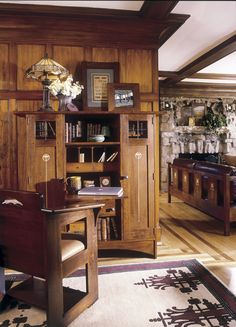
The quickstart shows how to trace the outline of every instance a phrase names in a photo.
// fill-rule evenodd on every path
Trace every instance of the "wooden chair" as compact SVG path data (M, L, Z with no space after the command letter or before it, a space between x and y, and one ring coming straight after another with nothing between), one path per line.
M30 275L28 279L7 291L8 295L46 310L48 327L59 327L66 326L88 307L98 299L97 252L97 235L95 227L94 214L95 209L102 205L79 205L75 207L56 209L43 209L43 196L35 192L0 190L0 270L3 274L3 268L9 268ZM80 267L85 268L86 285L84 290L75 290L63 287L62 282L63 278L75 271ZM62 235L61 230L63 226L81 219L85 222L85 235L83 243L80 236L68 234ZM3 275L0 279L0 287L2 282Z

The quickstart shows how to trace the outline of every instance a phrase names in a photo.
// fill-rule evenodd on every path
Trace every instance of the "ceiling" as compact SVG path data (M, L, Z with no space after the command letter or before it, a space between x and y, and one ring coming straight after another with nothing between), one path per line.
M168 13L189 15L185 21L166 38L164 43L159 47L159 73L162 85L167 85L175 83L213 83L236 84L236 1L169 1L170 5L170 12ZM43 5L65 6L93 8L101 8L123 10L127 10L139 12L146 4L154 6L162 1L29 1L20 1L0 0L0 3L9 3ZM149 14L154 20L157 13L157 9L153 15Z

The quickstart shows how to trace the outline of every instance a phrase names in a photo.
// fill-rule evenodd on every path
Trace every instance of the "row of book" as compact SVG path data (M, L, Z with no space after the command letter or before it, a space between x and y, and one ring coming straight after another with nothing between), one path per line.
M87 123L87 128L86 126L87 134L87 140L90 136L94 135L98 135L102 134L102 125L99 123Z
M75 142L82 138L82 122L80 121L76 121L78 122L66 122L65 125L65 141L66 143Z
M99 217L97 221L97 236L99 241L114 240L120 239L119 238L119 234L117 225L116 220L117 219L114 215L109 217ZM84 235L85 231L85 224L83 220L70 224L69 232L76 233L83 235Z
M97 234L98 240L103 241L110 240L114 240L119 239L119 235L117 226L116 221L116 217L99 217L97 223Z
M37 139L42 138L55 138L56 134L55 129L55 122L53 121L37 121L36 124L36 137Z

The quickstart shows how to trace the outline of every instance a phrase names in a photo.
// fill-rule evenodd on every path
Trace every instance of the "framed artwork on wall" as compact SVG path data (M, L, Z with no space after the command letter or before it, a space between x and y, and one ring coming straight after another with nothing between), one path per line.
M137 83L109 83L107 84L108 94L108 110L111 111L123 111L123 110L131 112L140 110L140 99L139 84Z
M107 83L119 83L119 62L82 62L81 66L82 84L84 85L84 89L82 93L83 110L108 110L108 98Z

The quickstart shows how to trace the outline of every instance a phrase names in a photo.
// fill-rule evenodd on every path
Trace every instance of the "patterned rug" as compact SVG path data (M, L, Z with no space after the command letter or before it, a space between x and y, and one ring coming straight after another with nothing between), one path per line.
M136 327L165 327L169 326L174 327L206 326L213 327L236 327L236 297L196 260L185 260L181 261L137 264L119 265L99 268L99 300L76 319L69 327ZM13 307L6 310L0 315L0 327L46 327L45 314L41 311L22 303L12 303ZM65 280L65 286L75 288L84 278L76 274Z

